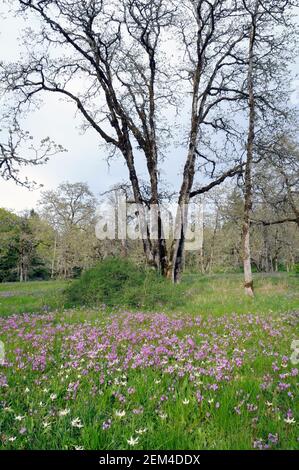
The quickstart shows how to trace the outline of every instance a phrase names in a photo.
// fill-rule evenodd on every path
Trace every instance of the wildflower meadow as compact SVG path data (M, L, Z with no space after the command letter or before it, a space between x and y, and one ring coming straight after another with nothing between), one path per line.
M286 313L200 314L172 313L132 311L109 311L102 309L73 309L35 314L13 314L0 318L1 340L5 348L5 357L0 367L0 445L2 449L50 449L71 450L108 449L295 449L299 447L298 370L296 363L296 351L292 351L292 342L298 338L299 312L294 310Z

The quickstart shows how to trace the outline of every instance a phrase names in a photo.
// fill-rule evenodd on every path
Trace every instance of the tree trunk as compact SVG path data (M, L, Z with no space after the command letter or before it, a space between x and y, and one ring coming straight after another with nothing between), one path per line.
M127 245L127 240L125 239L121 239L121 257L126 258L128 254Z
M53 254L51 266L51 279L55 278L54 277L55 265L56 256L57 244L57 238L56 234L55 234L53 250Z
M156 113L155 90L156 70L155 51L148 48L150 73L149 96L149 124L148 141L146 147L148 173L150 177L151 193L151 198L150 203L157 208L157 239L152 244L155 263L156 267L163 276L167 276L168 255L166 242L163 231L163 223L161 215L158 186L158 154L156 130Z
M217 207L216 212L216 216L214 229L212 238L210 256L209 254L208 258L205 271L210 273L211 274L213 262L214 262L214 253L216 237L218 228L219 214L219 210Z
M188 212L187 204L179 204L178 206L175 223L175 233L178 234L179 232L179 237L173 240L172 245L170 250L169 261L167 268L167 277L172 280L173 283L178 283L180 282L183 265L183 261L185 241L185 225L186 219Z
M180 235L179 238L174 240L171 247L168 266L167 275L175 283L179 283L182 270L185 241L185 231L188 213L188 205L190 201L190 193L192 188L195 172L196 150L196 146L198 134L198 126L199 118L197 112L199 75L195 80L194 89L193 106L190 141L187 160L184 168L183 177L178 203L178 207L175 224L175 232L179 231Z
M137 174L135 168L133 152L129 139L129 137L125 134L126 138L123 143L121 150L125 158L129 172L129 176L133 192L135 202L139 208L138 214L138 218L142 235L142 239L143 249L147 262L152 266L156 266L156 262L153 250L153 247L146 219L146 208L142 197Z
M245 183L244 206L243 235L243 257L244 281L245 295L254 296L253 285L253 281L251 263L250 234L250 216L252 208L252 171L255 131L255 107L254 84L253 74L254 60L254 48L256 32L256 19L258 7L258 2L257 0L254 13L252 16L252 25L250 34L249 49L248 74L248 93L249 115L249 124L247 146L247 159L245 169Z
M23 282L24 278L23 277L23 268L22 263L20 263L19 274L19 282Z

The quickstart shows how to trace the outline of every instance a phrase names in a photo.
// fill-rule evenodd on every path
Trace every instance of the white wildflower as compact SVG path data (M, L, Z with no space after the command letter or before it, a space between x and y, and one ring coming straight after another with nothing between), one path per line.
M145 428L141 429L143 428L139 429L135 431L137 435L138 434L141 435L147 432L147 428Z
M63 409L65 410L60 410L58 414L60 415L58 416L62 416L60 417L68 415L70 413L70 409Z
M18 421L22 421L25 417L26 416L22 416L18 415L19 416L15 416L15 420Z
M136 438L131 437L128 441L127 439L127 443L131 446L136 446L134 445L138 444L139 439L138 437Z
M125 410L119 411L117 410L115 413L116 416L122 418L120 417L124 417L126 414Z
M76 418L71 421L71 425L74 427L78 428L82 428L83 427L83 423L82 425L80 418L76 417L78 418Z
M284 419L285 423L290 424L295 424L296 422L294 418L293 418L288 417Z

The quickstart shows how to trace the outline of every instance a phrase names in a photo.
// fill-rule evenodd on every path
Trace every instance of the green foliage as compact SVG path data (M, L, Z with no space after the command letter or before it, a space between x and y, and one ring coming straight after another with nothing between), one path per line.
M0 246L0 282L7 281L12 281L16 280L16 269L18 262L18 249L17 251L19 236L20 232L19 217L12 213L4 209L0 208L0 237L1 241Z
M18 216L13 213L0 208L0 282L7 282L20 280L48 279L50 274L50 261L53 233L51 227L46 223L33 211L22 216ZM20 275L22 271L22 279Z
M90 305L94 306L104 304L111 307L118 306L152 308L171 304L174 306L180 306L182 298L180 286L175 286L169 281L158 275L155 271L142 267L136 265L129 260L114 258L107 258L94 268L83 273L81 277L70 285L66 292L67 303L70 305Z

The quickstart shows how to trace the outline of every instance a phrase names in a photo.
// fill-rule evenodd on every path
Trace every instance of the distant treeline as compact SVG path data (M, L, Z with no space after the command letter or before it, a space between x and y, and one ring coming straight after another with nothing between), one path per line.
M64 183L58 187L56 191L44 191L37 211L33 210L19 215L4 209L0 209L0 282L11 281L23 281L39 279L62 278L67 279L77 277L84 271L110 256L129 258L143 265L145 260L141 242L129 240L98 240L95 234L96 212L97 201L85 183ZM184 263L185 270L204 273L242 271L242 217L243 205L242 194L238 189L222 188L221 192L215 192L204 200L204 226L203 247L202 251L186 252ZM254 208L256 223L252 223L252 269L259 272L292 271L298 269L299 257L299 231L297 225L293 223L266 225L257 221L273 219L273 209L261 203Z

